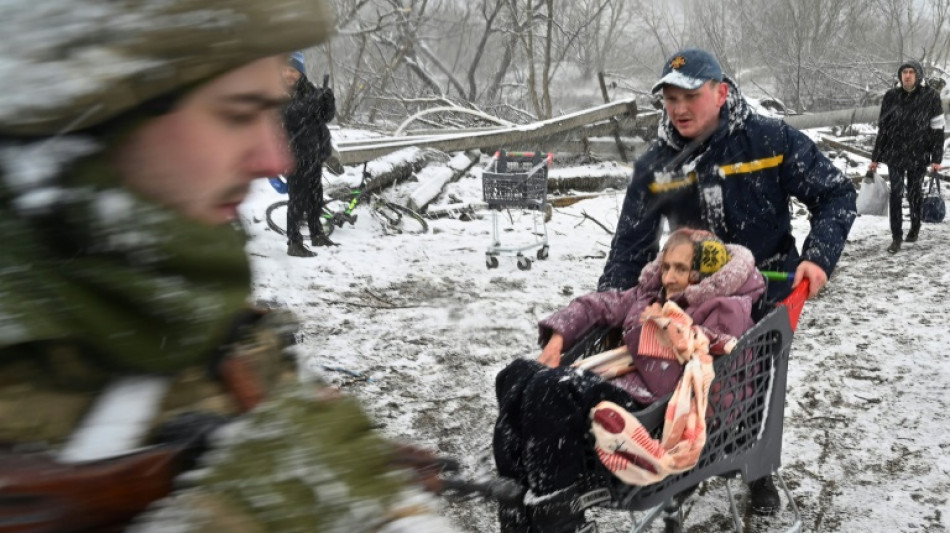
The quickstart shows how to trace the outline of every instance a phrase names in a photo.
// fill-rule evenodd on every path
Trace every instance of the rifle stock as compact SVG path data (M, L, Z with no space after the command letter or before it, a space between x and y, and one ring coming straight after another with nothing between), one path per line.
M185 449L172 446L160 446L113 458L83 463L63 464L46 454L0 454L0 533L68 533L96 530L124 525L154 501L171 493L173 477L179 472L179 456Z

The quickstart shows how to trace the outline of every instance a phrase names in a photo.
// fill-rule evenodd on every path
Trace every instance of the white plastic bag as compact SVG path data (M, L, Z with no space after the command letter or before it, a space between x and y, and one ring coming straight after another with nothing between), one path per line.
M884 178L877 174L869 172L862 181L858 196L856 201L857 213L861 215L888 216L889 194L889 187Z

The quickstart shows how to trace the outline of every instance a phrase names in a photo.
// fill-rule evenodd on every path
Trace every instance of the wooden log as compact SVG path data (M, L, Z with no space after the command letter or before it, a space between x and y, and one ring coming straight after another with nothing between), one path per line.
M865 158L870 159L872 155L871 153L835 140L822 136L821 139L821 143L823 143L829 147L840 150L843 150L848 152Z
M479 152L468 152L458 155L449 161L448 165L427 166L418 173L420 184L410 195L408 202L408 207L418 212L423 212L428 204L440 195L447 184L456 181L473 167L479 160Z
M471 217L475 211L487 209L488 207L487 203L480 201L472 202L458 202L454 203L428 207L425 214L426 218L457 218L461 219L465 217Z
M375 160L364 162L369 176L364 184L364 190L377 191L390 186L399 181L404 181L433 161L444 156L440 151L419 149L415 147L408 147L397 153L388 154ZM325 195L330 198L338 200L346 198L352 187L346 183L330 183L326 188Z
M547 202L554 207L567 207L583 200L597 198L603 195L600 194L584 194L580 195L549 197Z
M627 166L618 164L614 166L598 168L585 167L567 168L556 168L549 173L548 184L548 193L568 193L572 191L598 192L608 188L624 190L629 183L632 173L631 169Z
M859 123L872 123L878 120L880 105L804 115L796 115L784 117L785 122L797 129L809 129L821 127L842 126ZM942 100L945 113L950 111L950 98Z

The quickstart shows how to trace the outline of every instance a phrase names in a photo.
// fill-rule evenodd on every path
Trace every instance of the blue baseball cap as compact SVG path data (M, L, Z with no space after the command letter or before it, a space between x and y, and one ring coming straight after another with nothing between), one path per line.
M301 74L306 75L305 67L304 62L304 55L302 51L294 51L289 55L288 60L288 65L298 70Z
M672 55L665 63L660 80L651 88L654 94L667 84L689 90L697 89L710 80L723 81L723 74L720 64L713 55L703 49L691 48L682 50Z

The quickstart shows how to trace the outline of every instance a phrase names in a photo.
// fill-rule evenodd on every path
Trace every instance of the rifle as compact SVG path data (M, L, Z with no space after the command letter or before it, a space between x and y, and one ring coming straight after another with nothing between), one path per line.
M165 445L146 449L122 456L76 464L63 464L47 453L0 455L0 533L68 533L123 526L154 501L171 493L173 476L179 471L179 459L184 447Z
M230 419L222 415L194 412L180 414L156 428L151 441L159 443L145 448L133 449L143 441L167 388L162 378L153 376L134 376L120 379L108 386L60 454L44 453L0 452L0 533L68 533L122 527L153 502L170 494L175 476L192 467L207 447L209 435ZM234 337L240 341L231 344L215 366L217 377L234 398L240 413L247 412L265 398L268 387L263 352L288 343L280 323L265 329L265 333L250 335L248 331L261 317L260 313L249 312L235 320ZM270 322L280 319L271 313Z
M394 463L410 469L415 475L416 482L432 493L443 495L450 499L459 501L477 496L504 503L521 503L528 488L514 479L499 477L480 479L470 479L458 476L460 465L457 460L449 457L435 455L430 451L410 445L396 445Z

